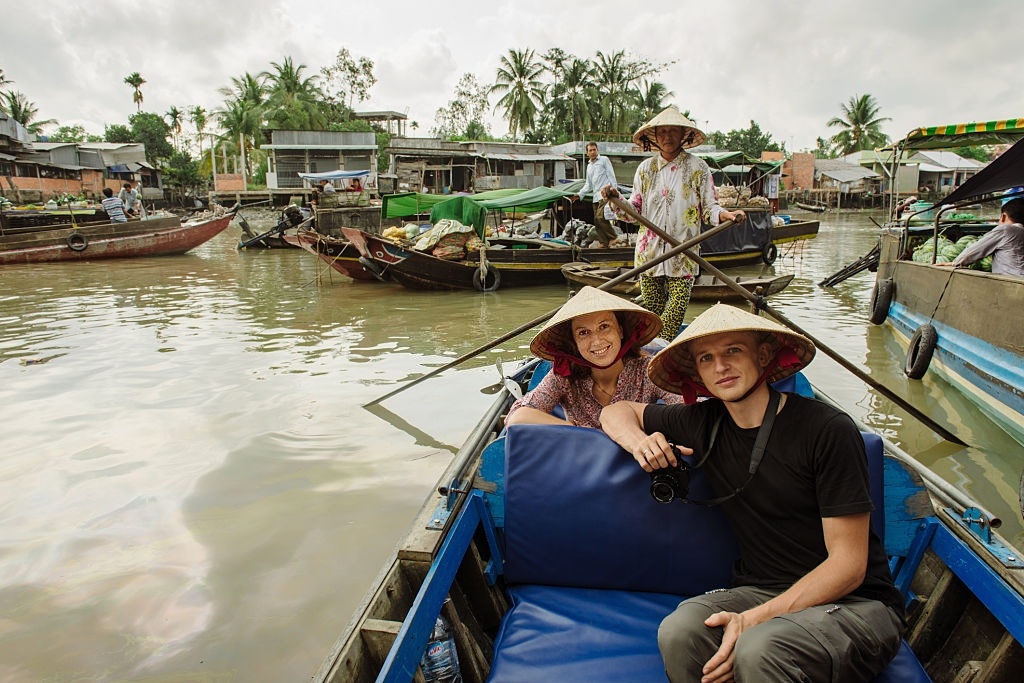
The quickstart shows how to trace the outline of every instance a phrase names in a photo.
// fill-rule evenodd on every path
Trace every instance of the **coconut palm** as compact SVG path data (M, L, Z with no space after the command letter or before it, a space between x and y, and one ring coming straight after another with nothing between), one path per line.
M638 92L639 97L638 106L639 122L642 123L651 119L666 107L665 100L675 94L662 83L657 81L649 81L644 80Z
M304 77L303 72L307 66L294 64L291 57L286 57L282 63L271 62L274 71L261 74L266 78L268 95L267 102L266 119L270 128L304 130L324 130L328 121L317 103L325 98L318 84L318 76Z
M23 93L15 91L5 91L0 94L0 109L4 110L10 117L24 126L29 133L36 135L41 133L43 127L57 123L56 119L34 120L39 111L35 104L27 99Z
M890 138L880 130L881 123L892 119L879 116L880 109L873 97L869 94L851 96L848 102L840 105L843 115L839 117L834 117L826 123L830 127L837 127L842 129L830 139L833 150L840 155L848 154L856 151L873 149L885 145Z
M203 152L203 135L207 122L207 112L201 105L196 105L188 110L189 120L195 126L199 150L199 157L202 158Z
M586 131L591 130L593 102L597 99L592 80L592 71L589 62L574 57L558 66L556 71L552 71L555 81L550 90L550 96L547 107L557 111L556 118L569 125L570 139L576 140Z
M525 132L533 128L544 89L540 77L544 70L544 66L538 62L532 49L520 51L511 49L507 55L501 57L495 84L491 87L490 92L504 93L495 105L495 110L502 107L505 117L509 122L509 132L515 140L520 132Z
M123 82L133 88L133 100L137 107L137 112L141 112L141 104L144 98L140 87L147 82L145 81L138 72L132 72L129 76L125 77Z

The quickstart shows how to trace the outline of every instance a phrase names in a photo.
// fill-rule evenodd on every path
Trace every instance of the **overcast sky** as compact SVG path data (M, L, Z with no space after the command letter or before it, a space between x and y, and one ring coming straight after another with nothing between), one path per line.
M418 135L426 135L463 73L472 72L482 84L493 83L498 60L511 49L558 47L581 58L623 49L633 57L673 63L660 78L674 94L668 101L688 110L706 131L746 128L751 118L792 152L813 147L817 137L832 135L826 124L854 94L871 93L889 120L882 129L897 140L917 126L1024 116L1024 73L1015 0L901 2L897 0L862 0L857 3L658 0L616 3L569 0L443 0L439 2L396 0L293 2L282 0L122 0L0 1L0 69L39 109L38 119L54 119L102 135L105 124L126 124L135 107L125 77L136 70L145 78L143 110L164 114L169 107L218 109L225 99L217 91L245 72L258 73L289 56L313 76L343 48L374 61L378 83L356 110L397 110L420 124ZM494 135L507 133L507 124L497 116L489 124ZM1014 26L1002 31L1000 19Z

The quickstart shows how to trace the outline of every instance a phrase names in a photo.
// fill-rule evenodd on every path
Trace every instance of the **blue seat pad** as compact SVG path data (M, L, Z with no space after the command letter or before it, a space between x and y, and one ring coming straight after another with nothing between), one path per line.
M660 623L683 599L675 595L630 591L526 585L519 585L508 589L513 605L505 617L495 643L495 651L489 681L507 683L543 680L561 683L597 683L601 681L666 682L664 667L657 645L657 631Z

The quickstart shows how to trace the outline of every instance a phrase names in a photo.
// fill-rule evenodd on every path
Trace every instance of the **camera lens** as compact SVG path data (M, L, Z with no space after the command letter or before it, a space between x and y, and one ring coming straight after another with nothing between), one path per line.
M675 488L670 480L666 480L666 478L656 478L651 482L650 492L652 497L659 503L670 503L675 497Z

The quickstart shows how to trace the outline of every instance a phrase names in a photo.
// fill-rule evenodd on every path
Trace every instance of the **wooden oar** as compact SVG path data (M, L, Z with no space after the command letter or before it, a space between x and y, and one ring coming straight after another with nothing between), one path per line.
M398 388L363 405L364 408L375 405L424 381L464 362L546 321L555 315L560 307L548 312L512 330L440 367L433 370L405 384ZM684 252L694 246L733 225L733 221L726 221L708 231L677 246L656 258L621 274L597 287L597 289L606 290Z
M941 436L951 442L967 446L965 442L912 405L907 401L854 365L838 353L767 304L765 299L751 293L697 254L686 248L683 252L700 266L701 270L713 274L757 308L766 312L788 328L810 339L816 347L866 383L900 406ZM612 197L609 201L671 245L679 245L678 240L636 212L632 205L618 197Z

